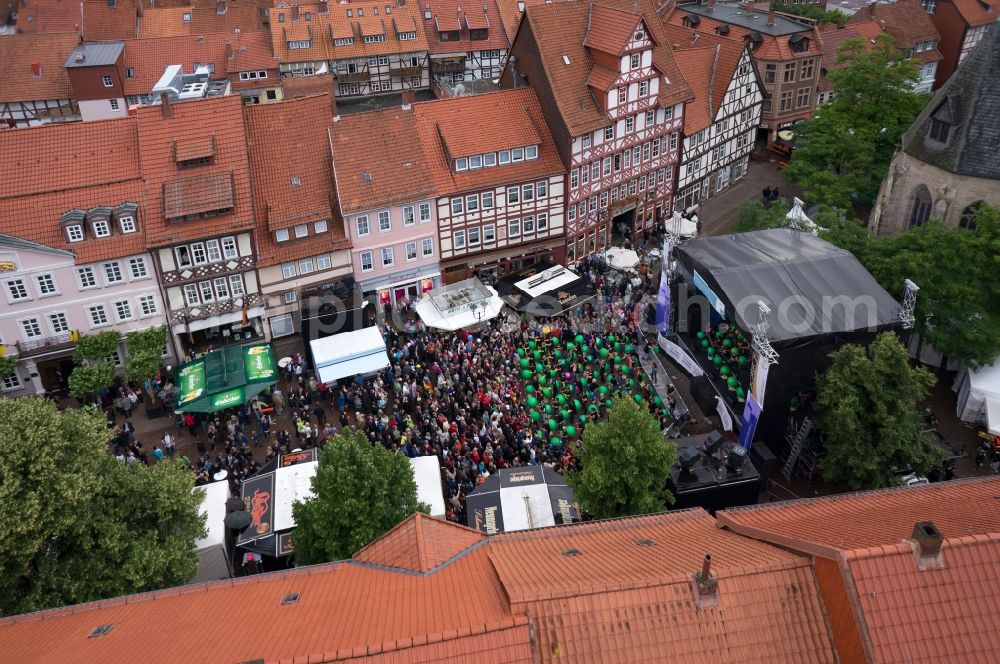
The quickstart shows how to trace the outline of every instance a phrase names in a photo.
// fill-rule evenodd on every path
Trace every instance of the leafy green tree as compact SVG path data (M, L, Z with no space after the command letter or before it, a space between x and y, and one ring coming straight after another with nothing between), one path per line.
M881 333L867 349L851 343L831 353L832 365L818 377L818 424L825 437L826 454L820 466L824 479L857 490L887 487L898 483L897 473L908 470L923 474L942 459L940 451L921 436L922 422L916 403L925 396L936 380L927 369L910 367L907 351L893 333Z
M776 11L787 13L812 19L822 23L826 23L835 24L841 27L845 24L850 17L842 11L836 9L828 10L821 9L819 6L802 4L788 4L783 0L773 0L772 5Z
M838 48L838 63L844 65L828 73L835 97L817 109L812 119L796 124L796 142L798 146L785 174L804 188L810 201L849 209L853 203L869 204L874 201L895 149L903 133L912 123L927 101L928 95L914 93L911 86L918 81L918 62L903 58L889 35L881 35L872 45L862 39L847 39Z
M129 333L126 337L126 343L128 351L128 359L125 366L125 376L127 380L142 383L155 377L159 372L162 366L161 354L165 345L165 326L158 326L144 330Z
M784 201L778 200L766 208L760 200L747 200L740 204L738 216L731 226L732 233L739 233L776 228L785 228L789 226L787 218L788 208Z
M392 453L380 445L372 445L363 432L349 430L330 439L320 453L317 471L312 481L313 498L293 504L295 551L296 564L312 564L346 559L415 512L429 512L429 507L417 501L417 489L411 465L405 456Z
M107 331L93 335L82 335L77 339L74 360L78 365L84 363L104 360L117 350L121 335L114 331Z
M676 446L661 434L658 423L645 406L638 404L631 398L622 396L615 399L609 411L608 421L600 424L590 424L584 430L582 447L577 451L582 470L566 474L566 482L575 489L575 497L584 511L597 518L618 517L660 512L675 501L666 486L676 457Z
M108 359L117 350L120 339L119 334L113 330L92 335L82 335L77 339L74 360L75 367L68 377L68 386L70 395L81 400L91 398L101 390L109 387L114 383L115 373L114 364Z
M0 547L0 614L7 615L163 588L188 582L196 571L195 541L204 534L204 518L199 512L200 498L192 492L194 475L180 462L163 462L152 468L143 464L128 466L116 460L106 451L110 435L105 418L91 409L61 411L42 398L27 397L18 399L0 399Z
M17 358L13 356L0 356L0 378L4 378L13 374L17 363Z

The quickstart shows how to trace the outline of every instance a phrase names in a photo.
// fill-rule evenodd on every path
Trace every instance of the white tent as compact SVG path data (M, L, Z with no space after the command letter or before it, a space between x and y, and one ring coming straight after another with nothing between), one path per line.
M312 461L285 467L280 467L275 470L274 523L274 531L282 531L294 528L295 524L292 511L293 503L307 500L314 495L311 488L311 481L317 470L318 461Z
M232 576L229 559L225 546L225 530L226 502L231 495L228 481L218 481L207 485L194 487L193 491L202 493L200 513L206 516L206 536L196 541L195 548L199 560L197 572L192 582L196 583L228 578Z
M605 260L610 267L623 271L633 270L638 267L640 261L637 252L633 250L620 247L611 247L605 253Z
M985 420L989 431L994 435L1000 435L1000 360L989 367L984 367L977 370L962 369L956 382L958 395L957 402L957 414L962 421L974 423L980 420Z
M415 309L423 322L429 327L450 331L471 327L494 318L499 315L504 305L496 290L483 284L477 279L472 278L438 288L429 292L416 304Z
M373 326L354 331L337 334L320 339L312 340L310 344L320 382L330 383L341 378L367 374L380 370L390 364L382 335L377 326Z
M429 505L431 509L430 514L435 517L443 517L447 514L443 494L440 464L436 456L420 456L413 458L409 458L417 486L417 495L418 501Z

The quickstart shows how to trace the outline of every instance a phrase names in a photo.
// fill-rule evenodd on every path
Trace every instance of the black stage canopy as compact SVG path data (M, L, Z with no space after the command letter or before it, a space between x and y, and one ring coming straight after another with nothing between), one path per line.
M500 278L493 285L502 299L519 313L540 317L550 317L555 316L582 304L596 295L596 288L587 278L581 277L567 284L560 286L537 297L532 298L516 286L518 282L558 266L548 261L540 261Z
M874 332L899 326L900 304L884 290L852 254L807 232L790 229L772 229L692 240L677 248L676 255L679 262L692 277L695 287L712 301L713 297L705 292L706 287L718 300L715 310L747 331L758 321L757 301L762 300L773 310L769 320L768 337L776 349L789 342L862 331Z
M468 525L488 534L576 522L580 520L579 510L570 487L566 485L562 476L544 466L528 466L499 470L467 496L466 508Z

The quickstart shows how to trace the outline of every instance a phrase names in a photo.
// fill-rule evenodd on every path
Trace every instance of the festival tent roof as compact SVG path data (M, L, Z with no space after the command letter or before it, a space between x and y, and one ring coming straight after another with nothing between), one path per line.
M561 475L543 466L502 469L490 477L467 496L467 518L469 526L490 534L498 532L507 532L574 522L580 519L579 509L574 501L572 489L566 485Z
M960 419L969 422L975 422L985 416L989 432L1000 437L1000 360L991 365L969 370L962 378L965 383L959 393L957 406Z
M174 379L180 395L175 410L179 412L212 412L243 404L277 380L278 372L272 347L268 342L240 346L236 345L226 347L179 366L174 371Z
M424 324L430 327L451 331L473 326L496 317L501 313L504 303L495 289L485 285L475 278L471 278L440 287L429 292L418 302L415 308Z
M390 364L386 351L385 342L378 327L374 326L346 332L310 341L313 358L320 381L324 383L330 383L341 378L367 374L383 368Z
M744 329L751 329L758 319L757 300L763 300L773 312L769 320L768 336L771 342L785 342L870 329L874 331L899 325L900 306L876 281L852 254L806 232L789 229L771 229L732 235L695 239L677 248L676 255L679 263L695 275L695 283L703 293L705 288L715 295L705 294L711 302L717 296L721 313Z
M447 514L443 494L440 464L436 456L421 456L408 459L412 468L417 488L417 498L419 502L426 504L430 507L430 515L436 517L443 517Z

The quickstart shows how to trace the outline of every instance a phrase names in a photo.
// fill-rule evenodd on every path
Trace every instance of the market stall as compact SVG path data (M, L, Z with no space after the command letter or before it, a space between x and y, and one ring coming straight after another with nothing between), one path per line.
M201 495L200 513L206 516L205 526L206 535L195 542L195 548L198 558L198 566L196 574L190 582L195 583L231 578L232 574L229 555L226 549L226 529L224 521L226 514L226 502L231 496L229 482L223 480L200 486L193 487L193 491Z
M341 333L310 341L310 347L318 378L321 382L329 384L341 378L370 374L386 367L390 364L386 350L385 341L378 327L372 326L353 331Z
M443 518L446 514L446 506L445 506L440 463L437 456L419 456L408 459L414 473L414 477L417 487L417 500L429 506L431 516Z
M276 457L259 472L244 481L241 487L241 497L251 518L250 524L237 536L236 545L245 551L278 558L290 555L294 549L293 534L295 524L292 507L295 502L307 500L313 496L311 482L318 466L314 449L296 451Z
M494 318L500 314L504 304L496 290L483 284L477 278L470 278L429 291L415 306L416 311L425 325L429 327L449 331L471 327Z
M488 479L466 497L467 525L487 533L508 532L580 521L579 508L575 502L572 489L566 485L561 475L543 466L502 469Z
M213 412L245 403L277 381L278 371L271 343L236 345L209 352L203 356L174 369L174 382L178 390L178 398L174 410L178 412Z
M973 369L965 368L960 372L955 382L955 390L958 394L957 403L957 414L962 421L974 424L981 421L986 423L988 431L995 436L1000 436L1000 361L990 366Z

